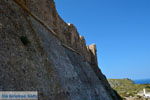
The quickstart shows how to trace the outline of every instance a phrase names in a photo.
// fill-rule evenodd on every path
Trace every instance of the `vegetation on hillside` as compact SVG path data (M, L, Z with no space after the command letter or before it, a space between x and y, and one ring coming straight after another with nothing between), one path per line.
M108 79L109 82L112 88L116 90L120 95L120 96L124 98L125 97L133 97L137 96L137 95L140 91L142 94L143 89L146 88L147 91L150 91L150 84L135 84L132 80L128 79Z

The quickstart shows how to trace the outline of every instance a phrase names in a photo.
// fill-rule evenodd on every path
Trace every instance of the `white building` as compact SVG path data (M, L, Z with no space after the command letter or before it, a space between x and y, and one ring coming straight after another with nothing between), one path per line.
M144 90L143 88L143 94L145 98L150 98L150 93L147 93L145 88Z

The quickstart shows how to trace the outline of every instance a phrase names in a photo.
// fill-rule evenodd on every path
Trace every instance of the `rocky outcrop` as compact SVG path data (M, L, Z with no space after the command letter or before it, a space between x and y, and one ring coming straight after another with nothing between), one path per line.
M96 46L94 45L86 46L86 42L83 36L80 36L77 31L77 30L73 24L68 24L63 21L57 13L54 2L53 0L1 0L0 3L0 66L0 91L38 91L39 95L39 100L118 100L120 99L116 92L112 90L105 77L98 68L96 50Z

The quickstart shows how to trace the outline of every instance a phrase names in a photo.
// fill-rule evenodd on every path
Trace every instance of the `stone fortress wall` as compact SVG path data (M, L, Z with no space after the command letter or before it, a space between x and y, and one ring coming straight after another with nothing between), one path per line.
M97 65L97 58L96 49L96 45L94 44L87 46L86 47L86 42L83 36L80 36L76 28L73 24L67 23L64 22L58 14L55 7L55 3L51 0L13 0L22 6L24 6L24 8L28 9L29 13L36 17L38 19L44 24L50 28L51 28L51 30L59 39L63 43L68 47L73 49L73 50L77 52L82 56L83 56L85 60L89 62L91 64ZM39 8L39 4L41 5Z

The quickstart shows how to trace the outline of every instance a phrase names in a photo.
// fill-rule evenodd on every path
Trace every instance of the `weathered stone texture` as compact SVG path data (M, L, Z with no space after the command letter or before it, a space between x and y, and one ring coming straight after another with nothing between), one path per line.
M86 47L85 39L79 35L75 27L71 24L66 24L59 16L56 11L53 0L0 0L0 91L35 91L39 91L39 100L120 100L119 96L112 90L103 74L101 72L97 65L96 50L95 45L93 45ZM44 25L32 16L19 5L13 1L18 1L22 4L26 6L30 11L43 21L47 25L53 29L57 35L56 36ZM74 49L70 49L63 46L62 43L67 45ZM26 38L20 38L24 36ZM77 51L78 52L74 52L73 50Z

